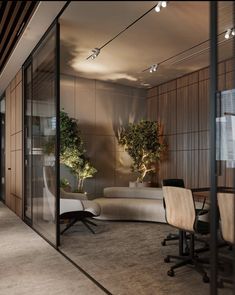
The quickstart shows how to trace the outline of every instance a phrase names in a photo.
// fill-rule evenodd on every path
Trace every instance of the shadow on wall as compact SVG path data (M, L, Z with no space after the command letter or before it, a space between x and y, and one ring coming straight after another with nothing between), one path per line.
M92 164L98 171L94 177L85 181L84 189L90 194L91 198L102 196L104 187L113 186L128 186L129 182L135 180L137 176L130 172L131 159L122 147L118 145L117 137L120 127L132 122L136 122L147 117L147 109L146 92L145 90L113 83L106 82L66 75L61 75L61 105L70 116L77 119L88 156ZM69 172L63 168L61 173L61 177L67 177ZM74 187L76 182L72 178L70 182Z

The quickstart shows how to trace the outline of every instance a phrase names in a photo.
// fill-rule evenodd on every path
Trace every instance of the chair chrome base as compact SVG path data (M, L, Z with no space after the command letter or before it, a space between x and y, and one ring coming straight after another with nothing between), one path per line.
M179 262L174 265L169 269L167 273L169 277L170 275L172 278L175 274L174 270L183 266L188 265L194 266L194 268L198 273L202 275L203 282L208 283L210 281L208 276L202 265L203 264L209 264L209 260L207 259L200 259L194 254L198 252L194 251L194 234L190 234L190 254L187 256L181 256L169 255L165 257L164 262L169 263L171 259L175 259L180 260Z

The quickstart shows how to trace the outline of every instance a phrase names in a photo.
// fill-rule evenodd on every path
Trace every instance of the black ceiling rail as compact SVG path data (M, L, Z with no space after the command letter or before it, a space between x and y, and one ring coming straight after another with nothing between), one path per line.
M98 47L99 50L103 49L106 46L122 34L131 27L135 24L140 20L154 9L155 9L156 5L156 4L148 10L146 12L136 19L130 24L122 30L112 38L106 42L100 47ZM92 54L86 58L87 60L91 58L93 54Z

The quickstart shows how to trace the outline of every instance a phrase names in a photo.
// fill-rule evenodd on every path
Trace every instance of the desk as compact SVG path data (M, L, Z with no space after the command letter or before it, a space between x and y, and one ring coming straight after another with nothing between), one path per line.
M194 200L200 202L205 200L203 199L206 199L206 203L210 203L210 188L208 187L203 188L191 189L193 194ZM234 188L230 187L224 187L218 186L217 188L217 192L221 192L234 193Z

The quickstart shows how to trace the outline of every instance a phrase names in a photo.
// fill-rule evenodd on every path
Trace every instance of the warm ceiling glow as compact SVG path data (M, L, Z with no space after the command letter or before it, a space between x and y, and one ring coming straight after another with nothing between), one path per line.
M139 79L126 73L120 73L116 68L116 70L109 66L109 67L105 65L101 62L98 62L98 60L94 62L90 62L86 60L79 58L74 58L72 62L71 63L72 68L77 72L81 74L81 73L90 75L90 74L94 74L99 75L99 79L104 80L114 81L121 80L136 81Z

